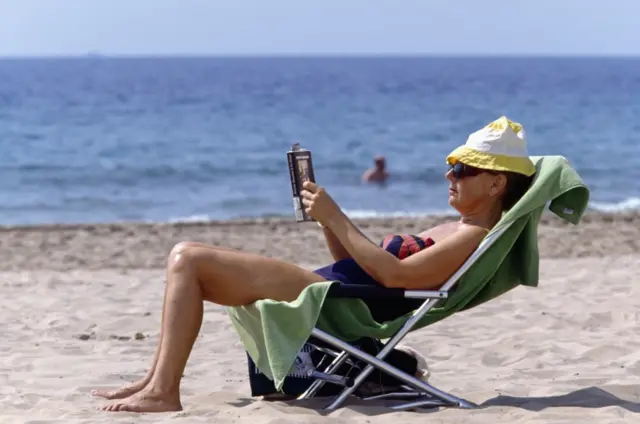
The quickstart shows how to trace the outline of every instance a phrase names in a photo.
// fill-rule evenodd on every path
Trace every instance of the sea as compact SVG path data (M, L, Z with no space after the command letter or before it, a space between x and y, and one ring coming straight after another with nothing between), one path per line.
M524 124L530 155L564 155L591 188L590 210L617 212L640 209L640 58L484 57L114 57L91 56L71 58L0 58L0 226L135 221L158 222L294 216L286 153L296 141L312 152L316 179L351 217L447 214L453 211L448 207L445 156L474 132L502 115ZM385 185L361 183L362 173L372 165L374 155L385 155L391 177Z

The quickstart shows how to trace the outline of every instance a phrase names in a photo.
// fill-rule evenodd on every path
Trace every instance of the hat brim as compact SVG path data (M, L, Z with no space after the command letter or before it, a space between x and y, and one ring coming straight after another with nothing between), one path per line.
M458 162L479 168L497 171L513 172L529 176L533 175L536 171L535 166L529 157L523 157L509 156L480 152L464 145L457 148L448 155L446 159L448 164L452 165Z

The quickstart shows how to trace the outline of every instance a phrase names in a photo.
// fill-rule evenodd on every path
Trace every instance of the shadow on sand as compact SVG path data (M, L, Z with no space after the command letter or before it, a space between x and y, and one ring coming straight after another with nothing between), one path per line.
M640 396L640 386L612 386L605 390L598 387L590 387L562 395L539 397L520 397L501 395L489 399L478 405L479 410L495 407L509 407L520 408L531 411L541 411L548 408L569 407L590 409L595 408L618 407L633 413L640 413L640 403L636 401ZM381 415L391 412L395 412L387 407L397 403L392 401L363 401L352 397L344 404L344 408L369 416ZM330 414L321 409L330 402L330 398L316 398L300 401L294 400L268 402L279 408L299 408L312 410L321 415ZM229 404L239 407L245 407L261 400L246 398L241 398ZM415 413L434 413L439 409L419 409L411 411Z

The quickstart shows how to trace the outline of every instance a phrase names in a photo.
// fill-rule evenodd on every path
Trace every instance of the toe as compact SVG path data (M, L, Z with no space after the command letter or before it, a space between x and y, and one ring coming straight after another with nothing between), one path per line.
M127 409L127 404L125 403L119 403L121 404L116 404L113 410L115 412L119 412L128 410Z
M115 395L115 391L101 390L91 390L91 395L95 397L100 397L108 399L112 399Z
M136 405L123 404L121 405L119 405L118 413L119 412L137 412L135 406Z
M106 405L103 409L104 411L113 412L117 411L119 406L119 404L108 404L110 405Z
M152 412L156 409L152 406L144 403L132 402L130 403L126 403L119 405L118 412L134 412L138 413L145 412Z

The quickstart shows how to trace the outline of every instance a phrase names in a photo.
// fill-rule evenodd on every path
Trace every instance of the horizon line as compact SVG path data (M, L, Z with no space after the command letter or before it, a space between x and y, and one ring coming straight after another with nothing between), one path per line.
M249 58L277 59L282 58L402 58L573 58L577 59L586 58L596 59L601 58L611 59L615 58L626 59L640 58L640 53L611 54L597 53L467 53L401 53L385 52L377 53L355 52L344 53L330 52L308 53L288 53L284 52L276 53L158 53L102 53L98 51L90 51L83 54L40 54L8 55L0 54L0 60L5 59L99 59L174 58Z

